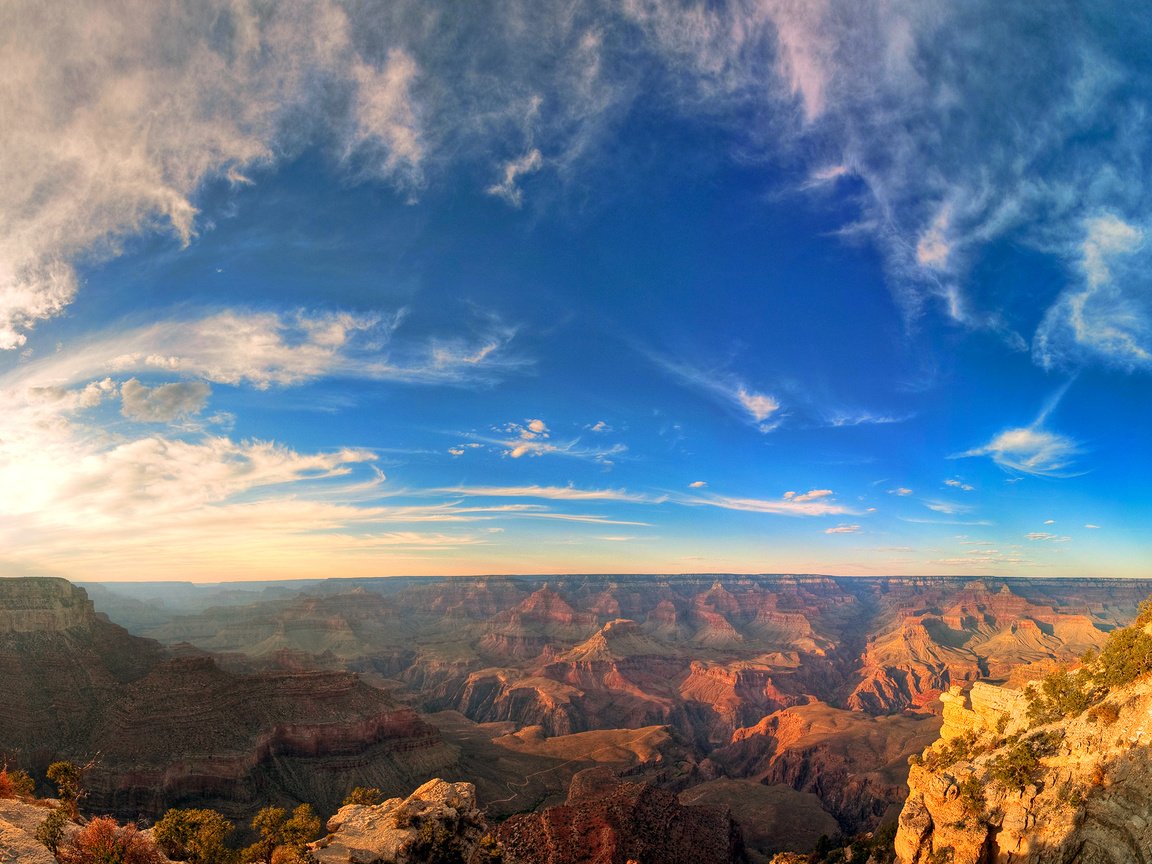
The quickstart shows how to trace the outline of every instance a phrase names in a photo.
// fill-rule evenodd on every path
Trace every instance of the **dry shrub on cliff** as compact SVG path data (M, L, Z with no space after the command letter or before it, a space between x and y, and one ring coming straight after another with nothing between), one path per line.
M0 799L23 798L31 797L34 791L34 781L24 770L17 770L9 771L6 765L0 768Z
M97 817L77 832L66 844L59 848L57 855L60 864L163 864L164 858L152 843L131 824L121 827L112 817Z

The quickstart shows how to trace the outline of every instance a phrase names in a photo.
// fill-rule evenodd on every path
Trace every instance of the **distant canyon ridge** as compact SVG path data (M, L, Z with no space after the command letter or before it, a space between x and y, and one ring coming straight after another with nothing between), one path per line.
M1110 631L1131 621L1152 580L881 578L701 575L343 580L204 586L152 583L75 586L59 579L0 579L0 756L34 771L61 757L89 764L90 805L124 816L154 816L170 805L210 804L238 817L265 803L306 800L331 813L352 784L405 794L428 777L453 775L476 783L492 814L527 811L562 801L572 774L596 764L659 785L690 803L727 805L742 827L752 860L775 850L809 848L820 834L871 828L907 796L908 757L934 740L940 725L940 693L972 680L1019 683L1101 646Z

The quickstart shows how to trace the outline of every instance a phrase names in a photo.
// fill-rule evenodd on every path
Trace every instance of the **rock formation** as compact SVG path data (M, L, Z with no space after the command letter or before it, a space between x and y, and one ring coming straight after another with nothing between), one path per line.
M310 585L304 594L174 619L148 635L233 653L223 661L229 669L284 668L347 668L403 684L412 705L426 712L456 711L475 722L538 726L546 737L658 725L671 727L695 752L731 778L754 778L816 793L847 831L867 828L904 796L907 755L922 748L936 721L915 718L943 710L942 697L954 683L1002 679L1025 667L1031 671L1074 659L1132 618L1152 582L1092 580L833 578L801 576L613 577L339 580Z
M84 591L60 579L2 579L0 587L0 756L41 775L50 762L64 758L86 766L87 806L129 817L160 814L167 806L196 802L214 806L237 818L273 800L307 800L323 808L333 808L353 784L400 789L452 762L454 755L414 711L343 671L316 671L238 675L225 671L207 656L174 656L157 643L133 636L95 612Z
M475 786L466 782L448 782L438 778L426 782L405 798L392 798L378 805L350 805L342 807L327 823L328 836L311 845L311 850L317 864L374 864L381 862L392 864L422 864L430 860L482 861L481 844L487 832L487 825L476 801Z
M56 859L35 837L36 829L44 820L48 812L46 808L33 804L10 799L0 799L0 864L56 864Z
M725 810L709 806L683 806L672 793L648 785L621 781L605 768L592 768L574 777L566 804L536 813L514 816L502 824L497 832L505 864L574 864L592 861L621 864L631 861L657 861L666 864L725 864L742 861L742 842L738 827Z
M1146 679L1111 692L1101 704L1069 719L1028 729L1021 693L977 685L968 694L953 691L945 706L943 737L911 768L909 796L900 817L895 849L902 864L924 864L944 859L956 864L1145 864L1152 859L1152 723L1152 682Z

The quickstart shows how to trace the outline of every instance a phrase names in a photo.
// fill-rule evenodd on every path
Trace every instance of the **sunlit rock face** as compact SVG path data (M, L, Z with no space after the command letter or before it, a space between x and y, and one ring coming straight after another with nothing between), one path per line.
M900 816L896 847L901 864L924 864L945 858L957 864L1129 864L1148 861L1152 838L1152 683L1147 680L1113 691L1106 700L1116 711L1088 711L1076 717L1029 729L1022 715L1023 696L1015 691L993 694L977 685L971 694L955 693L945 712L945 737L932 748L937 751L962 734L976 735L978 753L946 765L913 765L909 777L910 793ZM1007 785L997 776L996 765L1010 754L1015 736L1045 736L1035 773L1021 785Z
M14 763L40 773L55 759L68 759L86 766L87 805L96 810L130 815L157 814L175 803L211 803L231 814L244 815L260 802L285 797L334 808L351 784L403 788L453 757L434 730L414 712L346 671L270 671L248 676L227 672L208 656L176 656L152 640L135 637L94 611L83 589L57 579L0 579L0 718L0 748Z

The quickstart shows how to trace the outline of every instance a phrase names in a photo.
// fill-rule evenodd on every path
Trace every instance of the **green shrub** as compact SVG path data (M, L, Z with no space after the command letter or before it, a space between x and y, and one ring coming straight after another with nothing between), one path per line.
M1079 715L1102 697L1091 669L1085 666L1073 674L1061 667L1041 680L1039 689L1031 685L1025 692L1028 703L1026 715L1032 724L1042 724L1065 718Z
M380 804L384 799L384 794L380 789L373 787L358 787L352 789L342 802L342 806L355 805L367 806Z
M983 818L986 802L981 782L973 775L969 775L958 783L958 798L967 814L976 818Z
M169 857L195 864L232 864L239 855L225 845L225 839L234 829L233 823L215 811L206 809L169 809L154 828L154 836L158 845Z
M49 811L44 821L36 828L34 838L55 855L63 839L64 828L70 821L64 807L56 807Z
M70 818L75 819L78 814L78 803L83 794L82 783L82 771L79 767L68 761L58 761L51 764L47 770L47 776L57 787L59 800Z
M1060 737L1054 733L1032 735L1025 739L1015 739L1004 752L988 763L988 775L991 780L1010 790L1021 790L1037 781L1040 769L1040 758L1053 753Z

